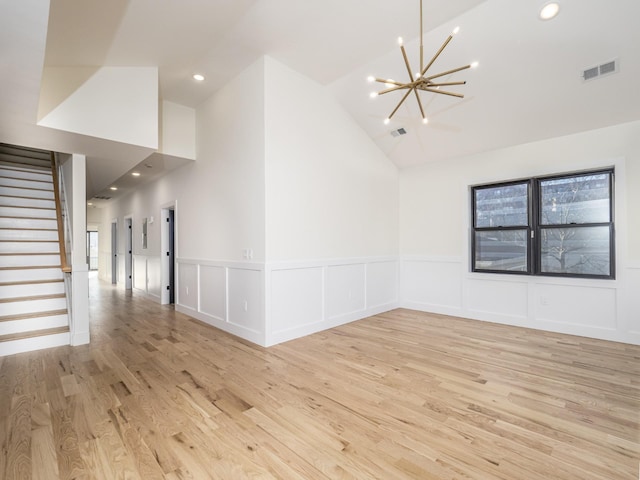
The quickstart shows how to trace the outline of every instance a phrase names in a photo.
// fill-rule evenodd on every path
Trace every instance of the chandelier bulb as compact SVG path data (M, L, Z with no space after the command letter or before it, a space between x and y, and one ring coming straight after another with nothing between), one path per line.
M424 117L422 120L422 123L426 125L427 123L428 125L428 118Z
M477 68L479 66L479 62L475 61L470 64L471 68Z
M388 118L386 118L383 123L386 125L388 125L390 123L390 119Z
M453 29L452 34L452 35L456 35L460 31L460 27L458 26L457 26Z
M402 37L398 37L397 42L398 40L398 45L401 46L403 45L403 39Z
M369 98L375 98L379 95L378 94L377 92L371 92L369 96L371 97Z
M367 80L369 83L373 83L375 81L375 77L373 76L369 76L368 75Z

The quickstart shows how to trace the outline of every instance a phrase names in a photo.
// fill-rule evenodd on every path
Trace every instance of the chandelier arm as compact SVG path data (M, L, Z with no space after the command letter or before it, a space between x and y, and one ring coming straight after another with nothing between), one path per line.
M419 76L423 76L426 72L444 50L453 37L454 36L450 35L448 37L427 65L422 69L421 70L421 75Z
M413 90L415 94L418 105L422 116L423 120L426 120L426 116L424 112L423 106L418 92L417 88L414 88Z
M425 80L430 80L461 71L462 70L468 69L472 66L471 65L467 65L453 69L434 75L428 77L424 77Z
M400 46L403 57L411 82L414 82L414 78L413 75L407 56L404 46Z
M465 85L467 81L456 81L452 82L448 82L438 83L428 82L427 87L435 87L448 86L461 85Z
M423 91L427 91L430 92L435 93L452 96L459 98L464 98L464 95L458 93L445 91L437 89L426 87L416 87Z
M414 88L414 86L411 82L407 84L403 84L396 87L394 87L380 91L377 95L379 96L387 93L404 89L410 89Z
M406 84L400 82L388 79L375 78L375 81L379 83L389 84L394 85L401 86Z
M404 102L411 92L416 87L412 87L411 89L407 91L395 108L391 113L388 118L390 120Z

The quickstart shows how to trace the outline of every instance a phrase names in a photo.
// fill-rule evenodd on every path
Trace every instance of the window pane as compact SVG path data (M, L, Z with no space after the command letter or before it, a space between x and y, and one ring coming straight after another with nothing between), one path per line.
M584 275L598 275L607 276L611 275L610 254L610 231L608 226L593 227L546 228L541 230L541 272L546 273L562 273Z
M610 173L602 173L603 174L586 175L540 181L541 209L541 225L580 224L610 222Z
M510 230L508 231L489 231L475 232L475 269L527 272L527 230Z
M497 227L520 226L528 226L528 183L508 185L486 188L478 188L474 189L475 201L475 228Z

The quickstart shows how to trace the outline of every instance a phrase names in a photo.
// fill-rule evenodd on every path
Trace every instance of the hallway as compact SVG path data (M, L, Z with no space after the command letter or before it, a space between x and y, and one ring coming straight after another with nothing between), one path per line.
M98 280L94 275L90 280L91 345L73 348L63 347L0 358L0 476L6 480L35 478L152 479L320 479L331 478L376 479L445 478L498 479L635 480L639 469L640 347L400 310L390 312L267 349L258 347L124 290Z

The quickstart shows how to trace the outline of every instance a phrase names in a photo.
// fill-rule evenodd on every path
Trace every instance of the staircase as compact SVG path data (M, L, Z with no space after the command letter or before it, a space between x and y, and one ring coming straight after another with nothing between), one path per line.
M49 152L5 145L0 145L0 356L70 344L69 320L63 273L61 267L60 247L53 184L52 169Z

